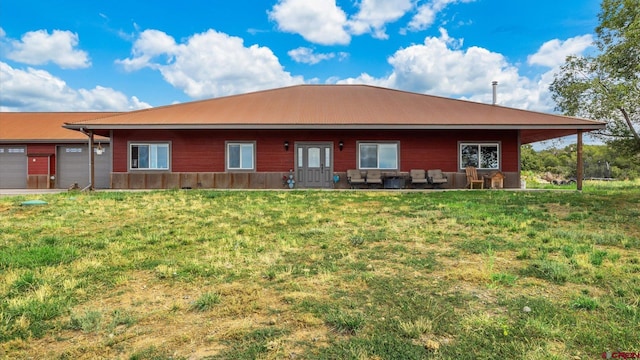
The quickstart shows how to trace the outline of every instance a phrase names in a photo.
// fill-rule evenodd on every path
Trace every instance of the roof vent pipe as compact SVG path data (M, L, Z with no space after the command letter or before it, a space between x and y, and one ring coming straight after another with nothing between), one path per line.
M493 91L493 99L492 104L495 105L496 105L497 101L497 87L498 83L497 81L493 81L492 83Z

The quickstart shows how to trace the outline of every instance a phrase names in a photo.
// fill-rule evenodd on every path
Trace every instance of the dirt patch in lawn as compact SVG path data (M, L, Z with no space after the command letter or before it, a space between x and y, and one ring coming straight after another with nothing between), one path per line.
M58 358L63 357L79 359L102 357L107 358L127 358L134 354L152 350L167 356L187 358L199 358L216 355L225 351L230 340L238 340L256 331L268 331L275 328L274 334L281 334L268 343L268 350L283 354L302 353L302 349L296 348L300 342L312 342L320 346L326 343L328 329L322 321L309 314L294 313L288 310L289 305L273 289L237 283L197 286L191 283L173 283L157 279L153 274L138 271L128 280L104 294L96 294L98 300L86 302L72 309L72 315L62 320L56 335L34 340L15 340L3 346L15 355L28 358ZM215 291L220 297L219 303L204 311L197 310L193 305L201 295ZM78 319L74 327L72 318L81 319L90 312L100 313L100 326L89 330L79 328ZM166 354L163 349L173 349Z

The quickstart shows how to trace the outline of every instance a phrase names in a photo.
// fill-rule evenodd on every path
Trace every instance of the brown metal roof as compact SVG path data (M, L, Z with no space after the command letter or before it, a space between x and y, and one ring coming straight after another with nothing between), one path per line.
M80 132L67 129L63 127L64 123L69 122L74 122L120 114L119 112L0 112L0 142L6 143L27 142L78 142L87 141L88 137ZM100 139L104 142L104 137Z
M516 129L523 130L522 142L526 143L575 133L577 129L592 130L603 128L603 123L589 120L522 110L493 105L420 94L364 85L300 85L290 87L154 108L68 124L67 128L108 129L337 129Z

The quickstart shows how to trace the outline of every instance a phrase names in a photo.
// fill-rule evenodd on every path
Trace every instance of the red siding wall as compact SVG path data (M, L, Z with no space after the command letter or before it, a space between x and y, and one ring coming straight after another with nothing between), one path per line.
M27 144L28 164L28 175L48 175L50 170L51 175L55 174L55 152L56 144Z
M171 141L171 172L225 172L225 141L256 141L257 172L284 172L294 168L295 151L294 143L300 141L325 141L334 143L334 171L341 172L357 167L356 150L357 141L400 141L400 171L408 171L413 168L439 168L446 172L458 172L458 142L488 141L501 143L501 171L506 172L517 172L519 168L518 163L518 134L517 130L473 131L415 131L386 131L382 130L368 131L363 130L333 131L256 130L238 131L192 130L166 131L114 130L112 139L113 153L113 172L128 172L128 142L161 141ZM290 144L289 151L285 151L283 145L286 139ZM338 143L341 139L344 143L343 151L339 151Z

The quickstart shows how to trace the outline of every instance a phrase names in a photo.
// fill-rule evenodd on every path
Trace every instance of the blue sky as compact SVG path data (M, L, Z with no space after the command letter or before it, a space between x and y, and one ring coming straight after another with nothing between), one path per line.
M484 102L491 102L491 80L499 81L498 103L505 106L553 113L554 105L547 89L554 72L568 54L584 54L592 51L593 31L598 22L599 0L544 0L530 1L508 0L293 0L247 1L195 0L151 2L114 0L106 1L69 0L65 1L5 0L0 5L0 111L37 111L130 110L305 83L363 83L423 93Z

